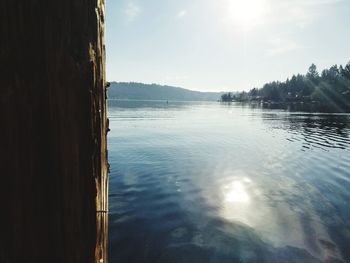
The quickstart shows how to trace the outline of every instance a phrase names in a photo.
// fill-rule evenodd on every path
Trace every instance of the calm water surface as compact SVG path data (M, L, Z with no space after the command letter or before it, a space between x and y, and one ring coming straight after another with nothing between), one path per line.
M109 101L109 114L111 130L109 134L109 159L111 166L110 187L109 246L110 262L269 262L283 263L288 262L350 262L350 115L322 114L268 110L235 104L169 102Z

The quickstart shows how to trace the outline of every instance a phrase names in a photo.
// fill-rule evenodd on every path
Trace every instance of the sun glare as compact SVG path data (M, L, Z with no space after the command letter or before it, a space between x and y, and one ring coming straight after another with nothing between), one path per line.
M247 192L243 183L238 181L235 181L225 188L227 188L227 190L225 194L225 201L232 203L248 203L250 199L250 198Z
M250 29L256 26L262 22L263 16L267 10L267 0L229 0L228 6L229 4L228 9L229 15L235 25L243 29Z

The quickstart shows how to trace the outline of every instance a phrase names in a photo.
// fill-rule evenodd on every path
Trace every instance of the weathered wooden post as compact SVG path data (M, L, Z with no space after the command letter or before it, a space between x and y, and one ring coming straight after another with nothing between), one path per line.
M108 181L107 174L106 114L104 22L104 0L2 0L0 4L0 131L1 171L0 194L1 201L0 232L0 262L9 263L18 262L107 262Z

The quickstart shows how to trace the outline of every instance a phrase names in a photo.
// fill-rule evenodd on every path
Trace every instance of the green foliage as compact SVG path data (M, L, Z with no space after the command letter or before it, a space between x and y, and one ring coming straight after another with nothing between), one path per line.
M229 102L233 101L233 97L231 93L224 93L226 94L222 94L221 97L221 101L225 102Z
M312 64L309 68L309 69L306 75L307 78L312 81L317 81L319 77L319 72L318 74L317 68L315 64Z
M261 89L254 88L247 93L246 92L242 92L236 95L236 100L241 101L253 101L251 100L266 102L291 103L300 103L311 102L316 103L325 110L338 111L336 112L350 111L350 61L345 67L334 65L329 68L322 71L320 76L314 63L309 67L308 72L304 75L299 74L295 75L283 82L275 81L265 84Z

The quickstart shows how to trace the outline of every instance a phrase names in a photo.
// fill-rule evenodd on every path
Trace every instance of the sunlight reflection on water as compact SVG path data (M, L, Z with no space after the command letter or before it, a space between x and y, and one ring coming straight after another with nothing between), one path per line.
M282 195L278 203L272 206L266 196L271 191L270 186L276 187L274 184L265 182L261 188L241 171L235 171L234 174L241 175L226 178L222 184L222 197L221 216L229 221L245 225L253 229L259 234L261 238L277 247L291 246L301 248L306 248L314 257L326 259L330 257L342 258L336 245L333 249L325 248L323 243L318 240L332 243L331 238L321 219L313 209L311 205L306 202L298 207L291 207ZM287 192L292 192L299 195L303 195L294 189L295 185L290 183L283 185ZM307 191L318 191L310 185ZM305 224L307 224L308 229L305 229ZM308 215L304 216L306 210Z
M143 102L140 108L136 102L125 102L109 108L112 130L109 137L109 156L111 164L110 193L110 262L264 262L269 263L292 262L350 262L350 195L348 190L350 186L350 120L348 115L336 115L297 113L290 113L283 111L269 111L234 105L182 103Z
M225 194L225 198L224 201L230 203L242 203L246 204L249 203L250 199L250 198L245 188L245 186L242 182L235 180L233 182L228 185L224 187L225 191L224 196Z

